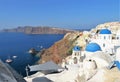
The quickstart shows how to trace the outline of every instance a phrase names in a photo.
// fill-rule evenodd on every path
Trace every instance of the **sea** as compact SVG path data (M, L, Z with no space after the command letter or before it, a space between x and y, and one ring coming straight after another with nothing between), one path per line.
M58 41L64 37L64 34L26 34L22 33L10 32L1 32L0 35L0 58L3 62L7 61L5 60L10 58L14 61L8 64L20 74L23 76L26 76L26 72L25 70L26 66L30 65L34 65L38 63L36 62L41 58L38 56L32 55L27 52L32 48L33 48L39 51L43 49L43 48L46 49L53 45L56 41Z

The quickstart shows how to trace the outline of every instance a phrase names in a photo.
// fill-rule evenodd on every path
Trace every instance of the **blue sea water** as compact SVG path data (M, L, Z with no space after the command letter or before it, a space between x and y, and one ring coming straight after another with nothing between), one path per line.
M13 62L9 64L19 73L24 76L26 75L25 71L25 67L29 64L29 65L33 65L36 64L36 63L39 59L39 57L34 56L28 53L28 50L31 48L35 48L36 50L40 50L42 49L38 46L43 46L43 48L48 48L52 45L57 41L63 38L64 35L62 34L43 34L33 35L29 35L22 33L0 33L0 58L3 62L10 57L13 61ZM13 58L13 56L17 56L17 58Z

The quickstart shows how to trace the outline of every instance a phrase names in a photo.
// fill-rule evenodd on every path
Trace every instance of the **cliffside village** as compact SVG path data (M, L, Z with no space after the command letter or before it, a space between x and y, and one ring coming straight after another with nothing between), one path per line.
M111 29L109 28L111 27L104 27L100 28L96 28L98 29L95 31L83 31L82 33L88 36L84 37L85 41L85 46L83 47L81 47L81 39L78 39L82 37L80 37L75 41L75 45L72 50L72 54L64 59L63 59L61 64L58 65L51 61L43 64L38 65L28 66L29 70L26 69L26 72L27 76L25 77L24 78L23 82L26 80L28 82L120 82L120 30L119 28L115 31ZM29 76L28 70L29 71L38 71L38 72L34 74ZM9 79L11 78L5 78L9 80L6 82L10 82ZM9 75L5 75L5 76L10 77ZM14 80L16 79L14 79L13 78L14 82L18 82ZM118 27L120 27L120 24L118 24ZM80 34L79 36L81 36Z
M72 50L72 54L66 58L62 60L62 64L60 65L65 69L59 68L56 69L61 70L59 69L63 70L58 73L49 74L45 75L43 74L42 76L41 72L38 72L35 76L35 77L33 76L27 78L27 76L25 79L30 82L32 82L33 78L34 80L37 75L37 77L40 77L39 80L43 78L44 77L48 79L52 82L97 82L95 81L104 82L119 82L120 80L120 76L119 78L120 72L120 36L120 31L119 27L118 30L116 32L112 30L108 27L105 27L101 28L96 30L98 31L83 31L84 36L85 35L89 35L89 36L84 38L85 40L85 44L86 44L84 48L83 48L80 46L81 42L79 38L82 38L80 37L76 40L75 45ZM111 73L115 74L114 76L110 76Z

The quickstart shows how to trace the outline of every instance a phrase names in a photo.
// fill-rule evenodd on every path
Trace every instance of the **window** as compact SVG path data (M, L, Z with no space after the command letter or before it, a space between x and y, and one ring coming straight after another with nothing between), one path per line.
M74 57L73 61L74 59L74 64L77 64L78 61L76 57Z
M93 60L89 59L90 62Z
M103 47L105 47L105 44L103 44Z
M77 52L77 56L79 56L79 52Z
M119 38L120 37L117 37L117 41Z
M106 36L104 36L104 39L106 39Z
M74 55L76 56L76 51Z

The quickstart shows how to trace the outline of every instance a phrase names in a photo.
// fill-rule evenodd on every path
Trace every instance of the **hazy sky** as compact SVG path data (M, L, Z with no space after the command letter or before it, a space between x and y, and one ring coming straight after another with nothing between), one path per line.
M120 2L119 2L120 0L0 0L0 28L14 28L18 26L27 26L25 25L32 26L50 26L61 27L66 28L64 27L71 28L79 28L77 29L84 28L91 28L101 23L115 21L119 21L120 19Z

